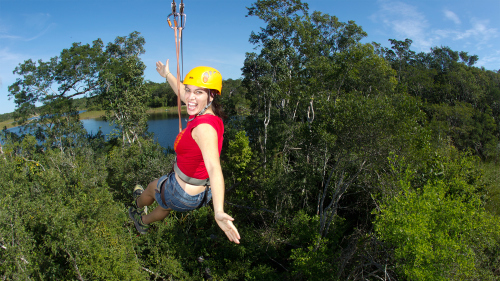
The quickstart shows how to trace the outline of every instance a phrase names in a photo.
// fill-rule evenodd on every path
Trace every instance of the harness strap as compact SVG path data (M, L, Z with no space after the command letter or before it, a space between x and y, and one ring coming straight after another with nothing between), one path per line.
M209 178L205 179L198 179L190 177L185 174L180 170L175 162L173 166L173 169L174 171L179 177L180 178L187 183L194 185L199 186L203 185L208 186L210 185L210 180Z
M162 202L165 205L163 206L168 206L164 199L165 197L164 192L165 194L165 185L168 178L165 180L164 180L160 187L160 195Z

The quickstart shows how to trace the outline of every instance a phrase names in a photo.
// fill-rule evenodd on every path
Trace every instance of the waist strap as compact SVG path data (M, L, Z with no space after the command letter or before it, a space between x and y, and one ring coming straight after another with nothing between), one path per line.
M175 172L179 177L181 179L185 182L196 186L203 186L210 185L210 180L209 178L205 179L198 179L190 177L186 175L180 170L175 161L173 168Z

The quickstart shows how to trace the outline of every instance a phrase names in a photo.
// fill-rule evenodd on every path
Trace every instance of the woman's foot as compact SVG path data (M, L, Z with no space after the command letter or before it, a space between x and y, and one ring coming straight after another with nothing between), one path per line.
M143 215L146 215L148 211L147 205L142 208L139 208L137 202L137 200L143 192L144 190L142 186L140 185L136 185L134 188L133 192L133 196L134 200L132 205L136 208L138 212L143 213Z
M142 217L143 213L144 212L140 211L134 207L130 207L129 210L129 216L132 220L134 223L137 230L140 234L147 234L150 226L148 225L150 224L144 224L142 221Z

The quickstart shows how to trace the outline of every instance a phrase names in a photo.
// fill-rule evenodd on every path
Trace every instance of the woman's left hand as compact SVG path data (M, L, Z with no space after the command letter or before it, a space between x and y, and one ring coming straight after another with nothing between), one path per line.
M216 213L215 215L215 219L220 228L224 231L229 240L235 243L239 244L240 235L239 234L236 228L232 222L234 219L226 213Z
M170 74L169 65L169 61L168 58L165 65L160 61L156 62L156 69L157 71L162 77L167 78L167 75Z

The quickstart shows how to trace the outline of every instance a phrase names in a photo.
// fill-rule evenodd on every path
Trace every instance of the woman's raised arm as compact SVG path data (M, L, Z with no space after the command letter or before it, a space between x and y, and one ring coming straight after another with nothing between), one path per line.
M174 75L174 74L170 72L169 67L169 61L167 58L166 64L164 64L160 61L156 62L156 69L159 74L166 79L176 95L178 95L177 83L177 79ZM185 87L181 82L180 84L180 97L182 102L186 103L184 95L185 91Z

